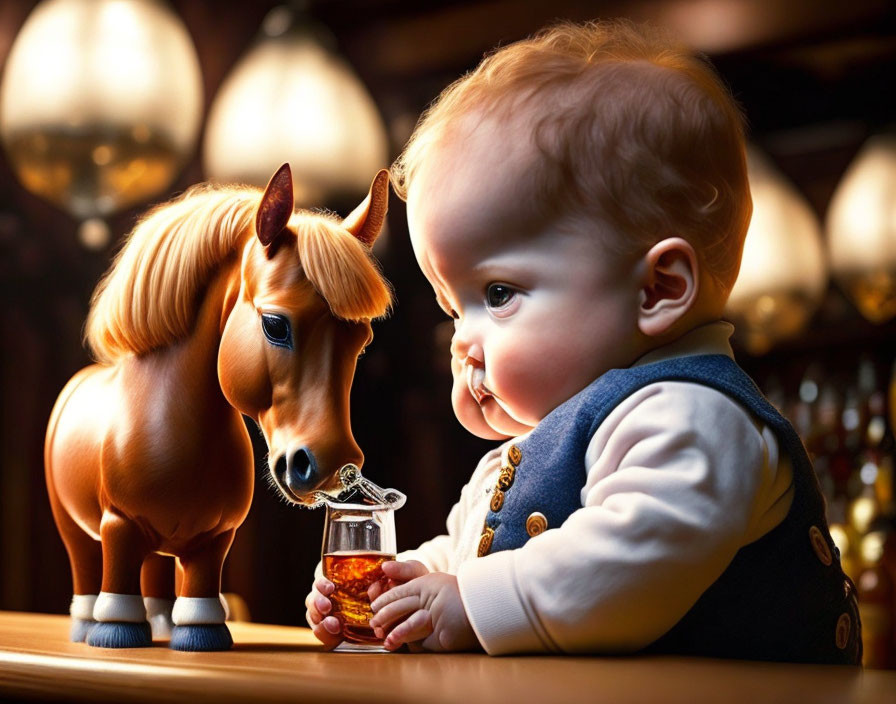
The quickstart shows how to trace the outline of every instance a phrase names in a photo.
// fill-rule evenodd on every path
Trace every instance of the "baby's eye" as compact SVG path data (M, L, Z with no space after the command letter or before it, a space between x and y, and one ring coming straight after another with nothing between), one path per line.
M506 306L513 298L515 294L514 290L508 286L501 284L490 284L487 289L486 294L486 302L489 308L500 308Z

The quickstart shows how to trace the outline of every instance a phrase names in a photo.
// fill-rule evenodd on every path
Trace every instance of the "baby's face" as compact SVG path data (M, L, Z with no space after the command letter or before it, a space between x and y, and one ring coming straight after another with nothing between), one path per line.
M637 343L638 287L632 274L633 263L606 252L596 225L538 216L524 178L536 152L507 126L484 123L432 151L425 166L416 172L408 196L408 217L412 243L418 261L443 310L454 319L455 331L451 346L454 412L464 427L480 437L501 438L526 433L555 408L610 368L631 364Z

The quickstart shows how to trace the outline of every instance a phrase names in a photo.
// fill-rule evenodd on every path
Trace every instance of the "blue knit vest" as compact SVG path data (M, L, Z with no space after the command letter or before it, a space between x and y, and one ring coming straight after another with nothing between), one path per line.
M546 416L526 438L508 450L508 463L502 468L479 547L479 555L520 547L543 530L559 527L574 512L582 507L580 495L586 479L584 457L588 444L599 426L620 402L645 385L663 381L684 381L705 385L728 395L774 432L793 469L793 504L783 521L762 538L741 548L725 571L671 630L648 647L646 651L744 659L841 664L861 663L861 630L854 586L841 569L839 554L829 534L823 497L806 451L789 422L769 403L742 369L726 355L685 356L626 369L613 369Z

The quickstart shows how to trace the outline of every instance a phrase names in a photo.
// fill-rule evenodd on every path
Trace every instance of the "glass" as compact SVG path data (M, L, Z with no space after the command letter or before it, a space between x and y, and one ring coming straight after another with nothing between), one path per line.
M396 545L394 522L394 504L379 503L370 505L327 502L322 551L323 575L336 586L330 598L333 605L332 615L338 619L342 626L343 643L336 649L340 651L386 652L381 640L376 637L368 622L373 616L370 606L369 589L375 583L385 579L381 567L383 562L395 559Z

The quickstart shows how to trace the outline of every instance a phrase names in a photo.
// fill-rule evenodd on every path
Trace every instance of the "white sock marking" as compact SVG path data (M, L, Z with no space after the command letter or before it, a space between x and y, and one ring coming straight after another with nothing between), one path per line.
M184 625L210 625L223 624L225 620L225 610L221 603L220 597L212 598L178 597L175 602L172 617L174 624L179 626Z
M77 594L72 596L72 601L70 607L70 615L74 618L91 622L94 618L94 609L97 598L97 594L87 594L79 595Z
M96 600L93 612L94 620L101 622L127 622L140 623L146 621L146 611L142 596L138 595L130 595L100 592Z

